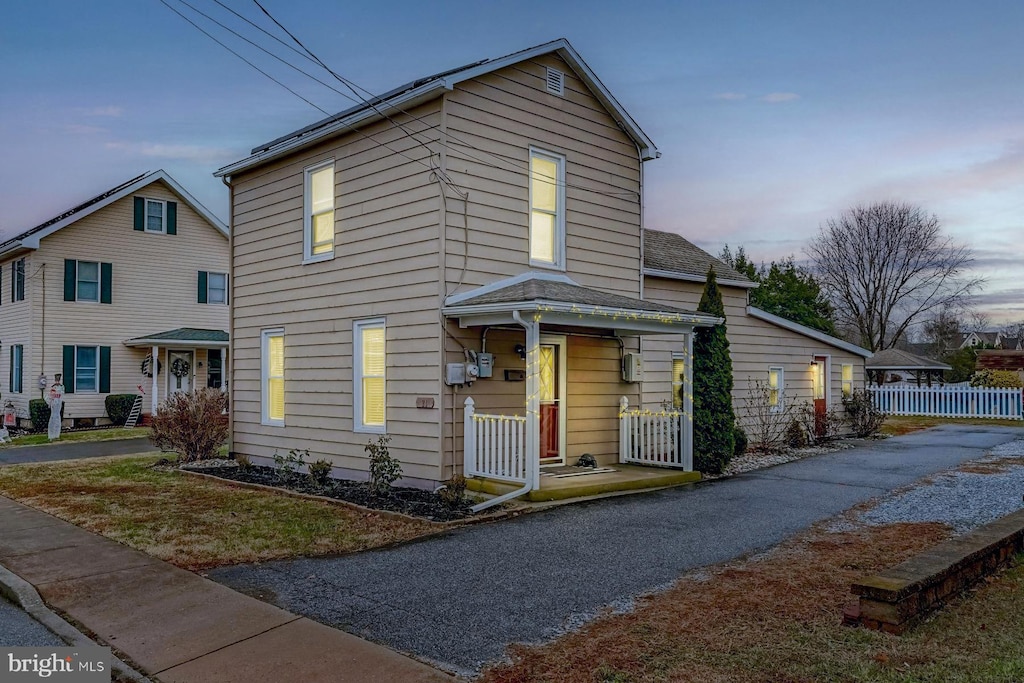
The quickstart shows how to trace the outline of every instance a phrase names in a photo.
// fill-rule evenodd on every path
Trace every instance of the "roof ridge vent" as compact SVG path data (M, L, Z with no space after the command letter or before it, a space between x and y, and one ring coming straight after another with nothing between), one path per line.
M546 73L546 88L549 93L560 96L564 96L564 82L565 76L564 72L547 66Z

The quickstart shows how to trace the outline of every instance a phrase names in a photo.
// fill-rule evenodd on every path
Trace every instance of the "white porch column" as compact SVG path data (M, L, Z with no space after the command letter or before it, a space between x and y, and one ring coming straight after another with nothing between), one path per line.
M535 321L522 321L526 331L527 358L526 363L526 392L527 396L526 409L526 421L527 465L531 474L531 480L534 491L540 488L540 426L539 405L540 379L539 356L540 334L539 323Z
M685 342L686 346L684 368L684 378L682 404L684 414L681 427L682 432L683 462L685 471L693 471L693 341L694 331L685 334Z
M152 360L151 368L152 374L151 397L152 408L151 415L156 417L158 409L158 380L159 358L159 347L155 345L152 348Z

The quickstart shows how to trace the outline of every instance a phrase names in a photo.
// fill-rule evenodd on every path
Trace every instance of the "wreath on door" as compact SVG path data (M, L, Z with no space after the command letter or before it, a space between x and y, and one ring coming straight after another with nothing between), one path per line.
M189 374L191 367L189 362L183 358L178 357L172 361L171 370L172 374L177 378L182 378Z
M153 376L152 366L153 362L152 354L148 354L142 362L140 366L140 370L143 375L148 378L152 378ZM158 359L157 364L157 375L162 369L162 364Z

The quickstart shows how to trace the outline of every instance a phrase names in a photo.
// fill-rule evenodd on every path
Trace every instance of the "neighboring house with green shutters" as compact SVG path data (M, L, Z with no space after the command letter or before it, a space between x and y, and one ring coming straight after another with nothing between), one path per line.
M92 198L35 227L0 242L0 404L12 401L23 424L29 419L29 399L42 397L42 383L52 383L56 373L63 373L65 389L65 425L107 420L104 399L111 393L145 393L143 413L151 413L154 395L159 403L170 392L201 386L225 387L229 319L229 251L227 227L162 170L143 174ZM151 357L159 358L158 371L150 377Z

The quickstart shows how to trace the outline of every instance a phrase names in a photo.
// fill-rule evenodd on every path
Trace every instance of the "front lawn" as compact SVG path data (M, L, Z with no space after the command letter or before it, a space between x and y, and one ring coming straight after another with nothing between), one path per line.
M887 416L880 433L892 436L898 436L933 427L949 424L958 424L980 426L1004 426L1024 428L1024 420L959 418L912 416Z
M122 427L113 427L108 429L95 429L78 431L62 432L59 440L50 442L46 432L28 434L12 438L11 443L2 445L0 447L30 446L77 442L92 442L130 439L147 437L151 434L148 427L139 427L127 430Z
M363 513L337 505L246 489L169 470L152 468L157 455L116 457L56 463L0 467L0 493L189 570L231 564L363 550L432 533L434 528L425 523Z
M764 555L691 574L663 593L639 601L634 611L604 617L547 645L514 647L509 663L498 664L482 675L486 683L636 683L652 681L790 681L799 682L826 681L1024 681L1024 567L1018 564L967 598L955 601L912 632L899 636L840 625L842 609L850 600L850 582L893 565L941 541L948 533L941 524L896 524L834 532L817 527Z

